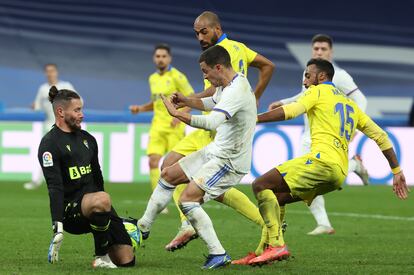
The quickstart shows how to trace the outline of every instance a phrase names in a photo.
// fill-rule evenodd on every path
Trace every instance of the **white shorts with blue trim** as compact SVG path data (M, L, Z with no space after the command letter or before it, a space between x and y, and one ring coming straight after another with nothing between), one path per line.
M230 188L238 184L246 174L237 172L233 168L229 159L219 158L206 152L205 147L179 160L180 167L182 168L188 179L193 180L205 193L204 198L204 202L214 199L226 192Z

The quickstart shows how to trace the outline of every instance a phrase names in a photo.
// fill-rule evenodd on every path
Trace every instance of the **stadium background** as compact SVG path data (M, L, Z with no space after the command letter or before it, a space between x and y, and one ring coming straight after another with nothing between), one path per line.
M217 11L221 17L224 30L230 38L244 42L276 63L275 74L262 99L260 109L264 111L271 101L295 95L300 89L303 64L310 55L310 39L316 33L326 33L334 37L335 61L350 73L368 99L368 114L372 115L381 126L387 127L398 152L409 183L414 184L414 175L412 171L414 130L406 127L414 89L414 24L410 12L414 7L414 1L409 1L402 5L387 1L376 1L374 12L372 4L353 0L324 6L310 2L260 1L254 3L235 1L175 1L172 7L168 1L93 1L0 0L0 96L0 181L28 181L38 170L35 156L40 139L43 114L30 111L29 107L40 84L44 82L43 65L50 62L58 64L61 79L70 81L86 101L85 127L96 136L101 150L100 157L106 179L112 182L147 182L148 169L145 151L150 115L131 116L126 109L132 103L143 103L149 100L147 77L153 72L152 51L155 43L166 42L173 46L173 65L185 73L196 91L202 90L202 77L197 62L200 50L192 29L193 20L203 9ZM255 142L253 173L244 181L246 182L275 164L297 155L300 145L301 119L279 126L259 127ZM361 153L371 174L372 183L390 183L391 178L385 161L373 144L359 136L352 145L351 152ZM253 68L248 74L254 85L257 74ZM358 183L358 178L350 176L347 183Z

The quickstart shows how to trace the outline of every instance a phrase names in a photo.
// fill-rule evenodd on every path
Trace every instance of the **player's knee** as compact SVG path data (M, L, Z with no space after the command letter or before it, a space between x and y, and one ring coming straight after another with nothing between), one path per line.
M165 157L161 166L161 169L167 168L167 167L171 166L177 162L178 154L172 151L169 153L168 153L166 157Z
M253 192L255 195L260 192L264 190L265 190L264 185L265 184L261 183L260 179L256 179L252 184L252 188Z
M94 198L93 208L93 212L105 212L110 211L111 207L111 200L109 194L105 192L98 192Z
M150 169L157 169L159 165L160 157L158 156L150 155L149 158L149 165Z
M161 173L161 177L166 181L169 183L173 183L173 182L175 178L172 169L169 167L165 167L167 168L162 169Z

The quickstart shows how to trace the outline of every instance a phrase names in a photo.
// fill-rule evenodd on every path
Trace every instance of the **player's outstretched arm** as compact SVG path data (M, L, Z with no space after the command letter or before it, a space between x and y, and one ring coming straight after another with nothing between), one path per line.
M406 183L404 174L399 165L395 152L386 132L382 129L365 114L361 110L357 126L358 130L362 131L366 135L371 139L375 141L390 165L393 175L394 173L393 184L393 190L396 195L401 199L406 199L408 196L409 190Z
M202 98L209 97L213 95L215 93L216 89L215 87L211 85L212 86L210 86L205 90L201 92L197 93L194 94L189 97L198 98Z
M180 93L174 93L171 97L171 101L174 105L176 108L189 107L188 110L180 110L184 112L188 112L192 109L191 108L199 110L205 111L205 108L202 100L198 98L192 97L187 97Z
M272 110L258 115L258 123L271 122L287 120L292 119L306 112L304 105L300 103L296 102L293 102L282 106Z
M137 114L143 112L148 112L153 111L153 103L152 101L142 105L131 105L129 106L129 110L130 110L132 114Z

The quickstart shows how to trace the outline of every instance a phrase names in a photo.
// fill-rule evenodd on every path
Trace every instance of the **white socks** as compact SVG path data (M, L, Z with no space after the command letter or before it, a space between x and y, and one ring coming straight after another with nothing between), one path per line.
M351 173L356 171L358 165L355 159L353 159L353 158L349 160L348 167L348 172Z
M145 232L149 231L156 217L168 204L171 201L175 187L164 180L164 179L160 178L157 185L152 194L148 202L147 207L143 216L139 219L138 224L141 230Z
M318 226L322 225L323 226L332 227L327 214L325 207L325 203L324 199L322 195L316 196L309 208L314 217L316 221Z
M198 202L183 202L180 206L183 213L188 219L197 232L201 238L206 244L208 248L209 254L213 254L217 255L224 254L225 251L220 242L213 227L212 221L207 214L202 208Z

